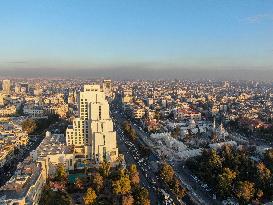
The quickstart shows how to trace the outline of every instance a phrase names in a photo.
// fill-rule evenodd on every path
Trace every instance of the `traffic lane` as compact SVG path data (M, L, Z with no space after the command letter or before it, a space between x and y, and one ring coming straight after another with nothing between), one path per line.
M139 136L143 138L141 139L146 138L147 140L147 133L146 133L142 130L141 130L133 123L131 123L134 128ZM119 117L118 118L119 123L124 122L122 121L126 120L120 113L116 112L115 114ZM191 197L197 201L201 201L203 199L199 199L194 193L188 193L190 197ZM151 154L154 158L159 160L160 162L160 157L156 155L152 152L151 153ZM173 196L174 200L176 199L173 194L172 191L169 190L169 194ZM145 143L145 140L142 141Z
M141 184L148 190L150 194L151 204L156 204L157 198L156 193L150 188L148 180L145 176L145 172L144 174L141 168L140 170L140 168L133 156L129 149L126 146L118 136L118 145L122 154L123 154L128 165L129 164L136 164L136 165L138 168Z
M166 191L167 188L167 193L169 194L171 199L173 199L171 200L177 203L175 204L180 204L182 203L178 201L176 197L173 193L168 187L166 188L165 184L158 181L157 177L156 176L153 172L149 171L150 172L144 173L146 172L142 170L144 169L138 164L140 163L136 163L138 167L145 175L147 181L152 182L150 181L155 181L157 185L157 187L164 189ZM117 127L117 133L121 134L120 135L120 136L124 136L122 132L123 132L120 127ZM150 184L153 188L155 184L151 184L153 183ZM150 162L146 161L146 165L150 164L148 163ZM123 122L121 118L120 121L121 123L121 121ZM120 125L120 123L118 124ZM155 158L154 156L153 158ZM152 190L151 188L150 190Z
M198 200L200 200L199 197L203 200L205 204L219 204L221 203L216 200L213 200L211 192L208 192L198 183L192 178L193 173L186 169L187 168L181 169L180 165L182 164L175 164L174 169L179 176L179 178L182 182L186 184L188 189L192 191L193 195L194 198L198 197Z
M1 176L0 181L0 186L4 185L14 174L17 168L17 165L21 162L28 156L29 156L30 152L36 149L41 142L43 138L40 136L41 137L40 139L34 138L36 140L33 142L31 137L29 141L29 142L24 148L20 149L18 154L16 155L9 161L0 169Z

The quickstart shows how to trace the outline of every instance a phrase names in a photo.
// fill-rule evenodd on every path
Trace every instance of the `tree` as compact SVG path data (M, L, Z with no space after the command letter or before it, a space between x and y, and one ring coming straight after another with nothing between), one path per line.
M112 181L112 186L113 194L115 195L119 195L121 192L121 185L119 181L120 180L114 180L116 181Z
M172 188L177 196L177 197L181 199L185 196L187 192L186 189L183 188L180 183L178 179L175 179L173 182Z
M164 162L160 171L160 175L167 184L170 184L172 182L174 174L174 170L173 169L170 165L165 162Z
M93 188L91 187L89 188L88 188L86 193L83 198L84 202L85 205L90 205L94 204L95 200L96 200L97 196Z
M257 189L256 196L257 200L260 200L263 196L264 195L263 191L259 189L258 191Z
M85 159L83 162L84 166L84 173L86 176L87 172L87 166L89 163L89 161Z
M35 120L31 119L26 119L26 120L22 122L22 128L24 132L25 130L28 134L32 134L37 128L37 122Z
M138 137L134 128L131 127L131 129L129 135L132 141L135 141L137 138Z
M101 192L99 191L103 188L104 180L103 182L103 178L97 171L93 176L93 180L92 182L98 194L98 192Z
M76 188L76 189L81 190L83 189L84 183L82 179L81 178L77 178L74 184Z
M142 187L136 187L134 191L134 197L135 205L150 205L149 193L147 189Z
M122 196L122 205L133 205L134 204L134 200L132 196L132 195L129 194L127 195Z
M242 201L244 202L248 202L254 197L255 191L254 187L254 183L247 181L240 181L237 186L237 187L235 191L236 196Z
M180 134L180 127L177 126L171 133L171 136L174 138L178 138L178 137Z
M134 185L139 184L140 180L139 173L135 164L132 164L129 168L131 183Z
M256 166L257 172L257 176L259 185L261 186L265 186L268 181L270 180L271 176L271 171L267 168L263 162L259 162Z
M120 176L122 177L118 180L113 181L112 183L113 193L116 195L121 195L128 194L131 190L130 180L128 175L123 175L125 176Z
M134 128L132 126L128 121L124 121L123 124L123 129L126 134L130 137L132 141L135 141L137 138L138 137L136 132Z
M120 177L122 178L118 181L120 181L121 189L121 194L125 194L130 192L131 190L130 180L128 175L123 176L125 177Z
M67 179L67 173L63 164L58 164L56 172L56 175L55 180L60 181L66 181Z
M131 182L134 186L135 185L140 183L140 179L139 174L140 173L136 172L132 174L131 175Z
M226 165L228 166L232 165L234 158L234 151L232 146L228 144L227 144L223 146L222 151L222 155L225 160Z
M102 176L104 177L108 177L110 172L110 167L111 169L110 163L104 162L102 162L99 167L99 170Z
M128 121L124 121L123 124L123 128L125 132L129 132L131 128L131 126L129 122Z
M72 204L72 200L70 196L65 192L55 191L51 190L49 187L45 187L43 190L40 201L39 202L40 205L70 205Z
M237 174L236 173L236 172L228 168L224 168L223 173L218 176L217 179L217 187L219 192L221 196L229 196L231 194L233 181L235 180Z
M131 164L129 168L130 173L133 174L137 172L137 168L136 164Z
M220 169L221 171L222 165L222 161L221 157L217 154L216 150L212 149L209 153L208 164L209 167L212 172L217 173Z
M155 111L154 119L159 120L160 120L161 116L161 115L159 111Z
M267 150L264 156L265 161L271 170L272 172L273 170L273 149L268 149L270 150Z

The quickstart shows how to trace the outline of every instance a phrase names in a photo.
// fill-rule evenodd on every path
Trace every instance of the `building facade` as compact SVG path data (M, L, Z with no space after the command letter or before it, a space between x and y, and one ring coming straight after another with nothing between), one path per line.
M11 89L11 84L10 80L3 80L2 83L2 88L4 93L10 93Z
M76 153L78 154L78 158L82 158L89 159L93 162L97 163L102 161L106 161L113 162L117 160L118 154L118 150L116 140L116 133L113 129L113 123L109 113L109 106L108 102L105 98L105 93L101 90L100 85L84 85L84 91L80 93L79 112L79 118L74 118L72 126L68 127L66 131L66 141L67 145L74 145Z

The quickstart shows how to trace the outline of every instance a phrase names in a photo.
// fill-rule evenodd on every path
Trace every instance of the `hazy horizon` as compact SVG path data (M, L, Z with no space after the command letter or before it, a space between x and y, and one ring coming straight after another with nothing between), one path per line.
M71 70L61 69L14 69L5 70L1 71L1 78L68 78L92 79L99 78L109 78L115 80L134 80L139 79L146 80L167 79L204 80L206 79L211 80L247 80L268 81L272 82L273 70L230 69L221 70L209 69L200 69L196 70L172 68L173 69L152 69L142 68L128 69L124 68L106 69L101 69L75 69Z
M67 75L78 75L74 72L79 68L85 73L87 69L93 69L93 74L100 76L102 71L109 71L110 76L120 72L123 76L139 75L134 71L138 69L153 77L152 72L160 77L162 73L172 76L168 69L188 75L184 70L191 70L190 73L202 72L209 69L218 72L231 69L260 71L267 70L273 71L273 6L272 1L205 1L201 0L193 1L176 0L172 1L151 0L125 1L120 0L68 1L61 0L57 1L46 0L42 1L30 0L23 1L17 0L3 1L0 8L0 70L1 74L18 75L37 75L44 72L44 75L49 75L44 69L51 73L55 70L56 74L63 72ZM265 75L257 78L270 78ZM247 78L253 76L246 72ZM159 74L156 70L160 70Z

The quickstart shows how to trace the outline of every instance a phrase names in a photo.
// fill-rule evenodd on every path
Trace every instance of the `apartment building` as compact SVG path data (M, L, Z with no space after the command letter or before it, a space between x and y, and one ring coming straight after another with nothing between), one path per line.
M108 102L105 98L105 93L101 90L100 85L84 85L84 91L80 93L79 118L74 119L72 126L68 127L66 131L66 141L67 145L75 145L75 151L79 158L85 159L89 159L95 162L100 162L104 160L108 161L113 162L117 159L118 155L118 150L116 140L116 133L113 129L113 123L109 113L109 106Z

